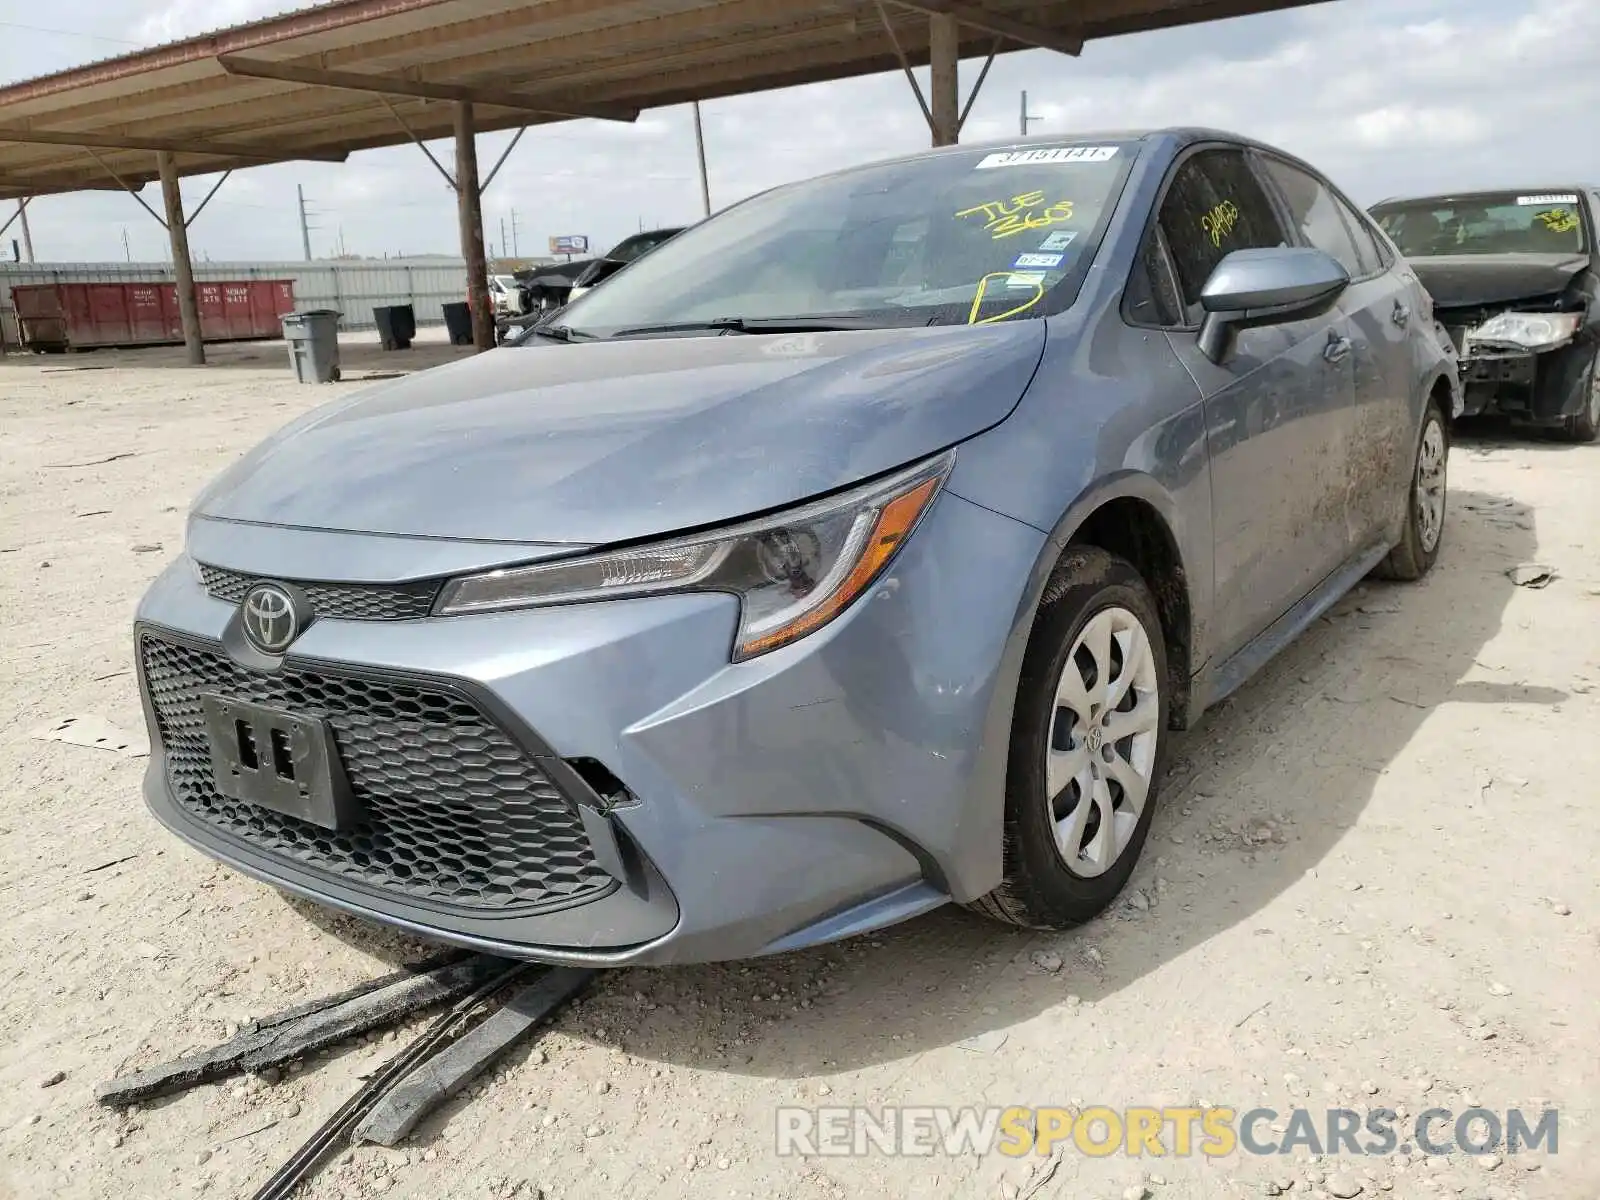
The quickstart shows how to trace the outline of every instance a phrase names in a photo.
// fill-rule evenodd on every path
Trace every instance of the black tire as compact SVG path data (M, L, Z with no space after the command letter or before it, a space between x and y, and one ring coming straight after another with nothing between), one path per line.
M1404 526L1401 538L1373 573L1380 579L1408 582L1419 580L1431 570L1438 557L1443 542L1448 490L1445 485L1438 531L1430 546L1425 535L1423 513L1418 491L1418 480L1423 468L1420 456L1432 429L1436 429L1442 442L1444 459L1447 465L1450 443L1450 427L1435 401L1429 401L1412 455L1413 471L1407 476Z
M1095 547L1071 547L1064 553L1044 594L1029 641L1018 686L1009 753L1005 803L1003 881L994 891L968 905L974 910L1004 923L1042 929L1062 929L1086 922L1106 908L1124 887L1140 856L1157 802L1167 753L1170 692L1165 645L1157 608L1149 587L1131 564ZM1158 713L1155 750L1144 807L1121 856L1102 874L1087 877L1073 870L1058 849L1045 782L1046 752L1056 724L1056 688L1074 643L1094 616L1115 607L1135 615L1147 638L1155 671Z
M1600 352L1598 352L1588 372L1589 390L1584 409L1577 414L1565 419L1563 431L1567 440L1580 443L1593 443L1600 434Z

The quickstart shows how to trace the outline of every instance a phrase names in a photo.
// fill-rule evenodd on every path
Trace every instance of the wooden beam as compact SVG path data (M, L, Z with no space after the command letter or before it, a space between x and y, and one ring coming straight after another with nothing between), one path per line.
M495 88L412 80L396 76L328 70L228 56L216 60L224 71L231 75L386 95L398 95L492 106L565 117L583 117L630 122L637 119L639 109L542 97Z
M928 104L931 114L932 144L936 147L956 144L959 136L959 110L960 104L958 74L960 25L954 17L944 14L930 15L930 95Z
M1024 45L1050 49L1072 56L1080 55L1085 41L1081 34L1061 32L990 12L964 0L892 0L901 7L936 16L954 17L963 25L1019 42Z
M172 152L162 151L158 156L166 218L173 259L176 290L189 365L200 366L205 364L205 353L185 221L177 171Z
M178 154L200 154L269 161L302 160L341 162L348 156L344 151L306 151L289 144L261 143L246 145L180 137L164 137L108 134L77 131L53 131L0 126L0 142L156 152Z

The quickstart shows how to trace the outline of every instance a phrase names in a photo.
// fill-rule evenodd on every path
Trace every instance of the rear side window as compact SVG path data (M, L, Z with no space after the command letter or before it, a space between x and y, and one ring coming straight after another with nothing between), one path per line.
M1172 257L1188 323L1197 325L1201 317L1200 294L1214 269L1228 253L1240 249L1285 246L1287 237L1266 191L1242 149L1205 150L1186 160L1176 171L1162 205L1159 220Z
M1364 261L1338 199L1322 181L1296 167L1275 158L1267 157L1263 159L1267 171L1284 195L1292 222L1301 238L1308 244L1328 254L1343 266L1353 279L1372 273L1373 267L1369 265L1372 251L1368 250L1368 260Z

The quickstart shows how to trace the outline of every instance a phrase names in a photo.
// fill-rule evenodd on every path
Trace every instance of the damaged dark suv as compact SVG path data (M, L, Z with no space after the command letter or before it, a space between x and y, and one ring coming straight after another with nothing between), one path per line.
M1436 303L1435 311L1458 349L1467 415L1494 412L1559 430L1575 441L1593 441L1600 432L1600 257L1596 253L1596 232L1600 225L1600 191L1591 186L1568 186L1389 200L1372 207L1372 214L1403 253Z

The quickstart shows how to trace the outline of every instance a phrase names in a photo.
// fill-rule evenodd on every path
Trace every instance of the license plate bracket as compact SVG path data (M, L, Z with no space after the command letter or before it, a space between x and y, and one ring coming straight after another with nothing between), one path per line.
M335 831L352 828L360 819L359 803L352 793L327 720L303 716L259 704L204 693L200 698L207 734L215 787L223 795Z

